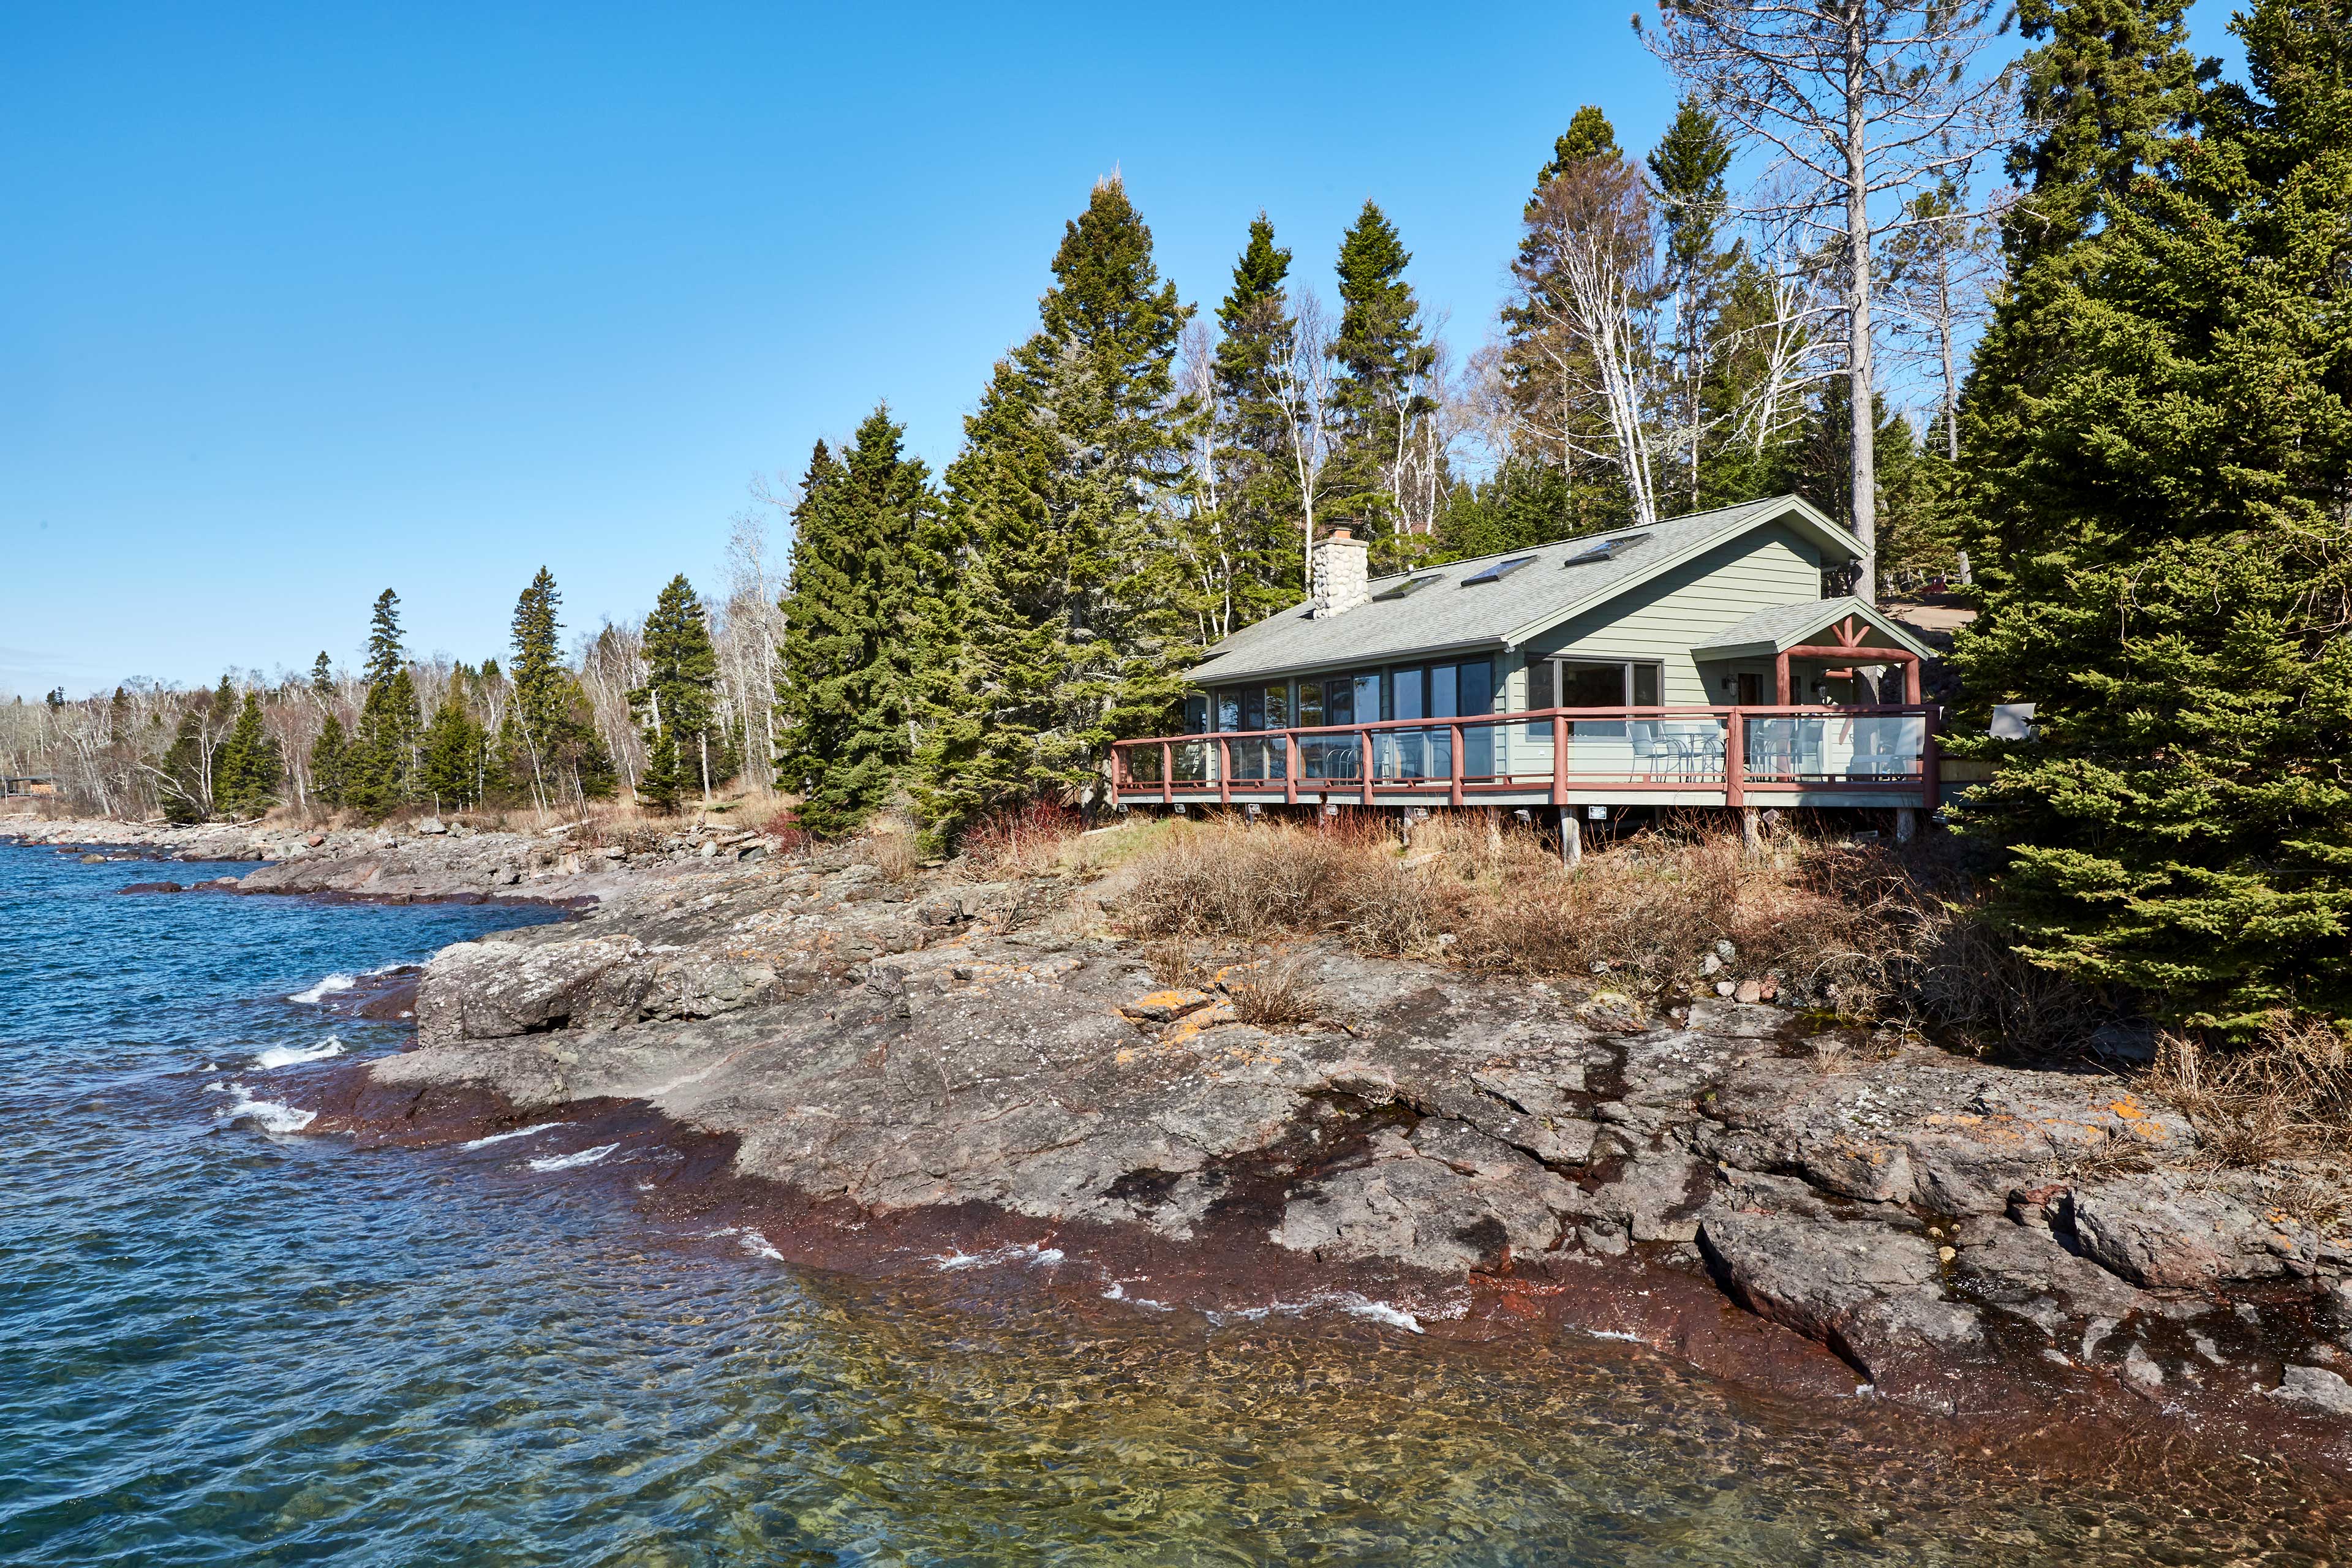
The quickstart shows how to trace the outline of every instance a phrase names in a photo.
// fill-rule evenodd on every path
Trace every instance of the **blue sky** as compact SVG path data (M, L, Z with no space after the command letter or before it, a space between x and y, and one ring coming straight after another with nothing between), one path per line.
M1416 256L1410 276L1465 352L1486 335L1530 178L1579 103L1601 102L1631 149L1650 146L1673 110L1670 84L1629 31L1627 0L1567 5L926 7L378 5L16 7L0 65L0 689L85 691L132 675L208 682L226 668L355 660L374 594L396 587L418 652L500 653L514 596L542 563L558 577L571 629L642 613L675 571L709 583L754 475L797 475L815 437L839 435L887 397L925 458L944 464L993 359L1029 331L1060 230L1098 175L1119 168L1187 299L1214 303L1250 217L1262 205L1325 292L1339 234L1367 195L1383 204Z

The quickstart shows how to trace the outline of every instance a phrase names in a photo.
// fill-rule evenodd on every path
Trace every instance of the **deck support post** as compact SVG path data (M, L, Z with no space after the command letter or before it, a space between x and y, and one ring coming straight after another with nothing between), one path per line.
M1231 805L1231 762L1229 739L1220 735L1218 742L1218 768L1221 805Z
M1298 801L1298 783L1301 752L1296 734L1286 731L1284 739L1286 779L1286 799L1287 804L1296 805Z
M1372 754L1370 742L1370 731L1359 730L1356 736L1358 746L1362 785L1361 805L1368 808L1374 806Z
M1896 807L1895 837L1897 844L1906 844L1912 842L1916 837L1918 814L1917 807Z
M1164 805L1172 800L1172 743L1163 741L1160 746L1161 801Z
M1743 805L1740 808L1742 838L1745 850L1751 855L1760 853L1762 847L1759 807Z
M1558 807L1559 815L1560 857L1563 866L1572 868L1580 865L1582 857L1581 823L1573 807L1564 805Z
M1455 723L1450 726L1450 785L1449 805L1457 808L1465 805L1465 732L1463 724Z
M1569 765L1569 725L1565 715L1555 713L1551 721L1552 743L1552 804L1566 810Z

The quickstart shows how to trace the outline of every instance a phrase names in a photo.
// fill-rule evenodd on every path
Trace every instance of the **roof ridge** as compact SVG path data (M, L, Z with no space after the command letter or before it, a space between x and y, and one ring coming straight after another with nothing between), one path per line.
M1569 536L1475 557L1461 558L1418 566L1369 581L1375 583L1398 581L1424 573L1528 555L1561 545L1589 543L1611 538L1644 532L1662 527L1755 508L1769 503L1801 499L1790 492L1656 520L1651 523L1632 523L1615 529Z

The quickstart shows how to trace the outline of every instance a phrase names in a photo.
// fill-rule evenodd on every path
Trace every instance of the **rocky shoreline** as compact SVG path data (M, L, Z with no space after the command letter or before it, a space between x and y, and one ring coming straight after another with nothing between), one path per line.
M563 923L502 931L437 953L420 978L415 1048L362 1066L316 1070L297 1094L320 1131L416 1144L510 1133L596 1180L606 1146L646 1152L625 1164L632 1198L737 1229L789 1259L856 1271L982 1266L1148 1309L1255 1312L1323 1304L1430 1334L1491 1339L1570 1330L1638 1340L1717 1375L1805 1400L1875 1399L1956 1442L2089 1450L2127 1431L2218 1451L2259 1447L2342 1481L2352 1470L2352 1241L2302 1168L2233 1168L2202 1155L2189 1121L2112 1075L1996 1065L1901 1036L1709 994L1654 1001L1305 946L1197 954L1187 974L1116 932L1122 877L982 882L886 872L837 853L813 859L714 831L635 848L510 834L258 835L245 852L285 851L233 889L367 898L536 898L581 911ZM53 824L45 841L226 859L230 837ZM1247 980L1278 965L1307 1023L1246 1023Z

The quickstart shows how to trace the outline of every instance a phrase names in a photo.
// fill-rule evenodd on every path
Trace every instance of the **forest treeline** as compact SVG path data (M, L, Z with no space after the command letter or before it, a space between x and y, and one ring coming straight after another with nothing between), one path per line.
M813 453L790 496L790 561L773 583L757 548L717 605L677 579L641 625L607 627L560 658L551 579L524 592L506 665L420 664L401 648L394 597L380 601L365 670L179 693L144 688L12 710L0 768L49 757L76 800L100 809L247 815L278 800L379 814L407 803L572 805L615 789L673 804L728 778L786 792L809 831L843 835L895 808L945 843L979 816L1035 799L1097 805L1109 742L1168 726L1184 668L1218 638L1299 599L1318 530L1358 529L1384 569L1478 555L1789 490L1850 525L1872 554L1855 593L1942 578L1982 612L1951 660L1965 685L1948 745L1997 770L1953 819L1993 868L1992 920L2035 961L2210 1027L2244 1030L2281 1007L2352 1017L2352 7L2343 0L2255 0L2230 24L2247 51L2243 84L2191 52L2182 0L2021 0L2022 58L1998 72L1976 68L1998 20L1990 4L1895 0L1882 6L1667 6L1645 35L1687 95L1656 147L1629 152L1600 107L1581 108L1532 172L1506 300L1479 349L1458 359L1412 286L1409 237L1370 200L1329 250L1328 289L1265 213L1239 227L1231 277L1210 309L1184 303L1122 181L1102 180L1061 236L1034 332L994 365L946 470L929 471L886 405ZM2030 738L1994 742L1981 722L1990 703L2036 703Z

